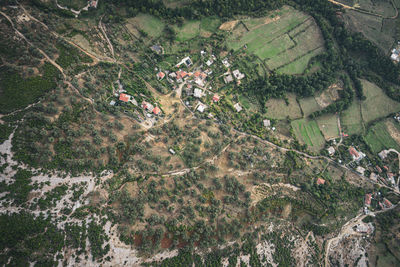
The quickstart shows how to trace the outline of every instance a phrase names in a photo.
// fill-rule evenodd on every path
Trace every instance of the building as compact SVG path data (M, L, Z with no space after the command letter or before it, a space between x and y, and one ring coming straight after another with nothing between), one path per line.
M335 151L335 150L332 146L327 149L328 153L330 156L334 155Z
M176 66L176 67L180 67L183 63L184 65L185 63L186 67L189 67L193 64L190 58L191 57L186 57L180 61Z
M172 155L175 155L175 151L174 150L170 148L169 151Z
M154 107L152 111L154 113L152 114L159 115L161 114L161 112L160 108L156 106L157 107Z
M378 156L383 160L386 158L389 152L388 150L382 150L379 154L378 152Z
M117 103L116 102L115 100L111 100L109 104L112 106L113 106Z
M373 181L376 182L377 181L379 177L376 173L373 172L371 173L369 178Z
M213 98L213 102L218 102L220 99L221 98L217 95L219 94L214 94Z
M365 196L365 200L364 202L365 206L370 207L371 203L372 195L370 194L366 194Z
M158 80L162 80L165 76L165 73L164 73L160 71L161 72L158 72L157 76Z
M143 101L142 104L142 108L143 108L149 112L152 112L154 108L155 107L151 104L145 101Z
M150 47L152 51L156 52L158 54L162 54L163 52L163 50L161 46L159 45L154 45Z
M119 100L123 102L129 102L131 98L131 96L123 93L121 93L119 97Z
M241 72L237 69L238 70L234 70L233 73L233 74L237 80L240 80L244 78L246 76L242 73L239 73Z
M317 185L321 185L325 184L325 180L321 178L318 178L316 182Z
M377 164L376 167L375 167L378 172L381 173L382 173L382 170Z
M207 66L210 66L215 62L211 59L209 59L206 63Z
M237 112L239 112L243 109L242 108L239 103L237 103L234 105L234 109L235 108Z
M199 103L199 104L197 108L198 111L202 113L204 112L207 107L206 105L200 102Z
M90 7L97 8L98 2L98 0L89 0L89 3Z
M388 174L387 172L387 178L389 182L390 182L392 186L395 186L395 184L396 186L394 177L393 173L389 172Z
M227 74L229 75L225 75L224 78L224 82L227 84L233 81L233 78L231 74Z
M203 95L203 91L201 89L197 88L196 89L195 87L193 96L197 98L201 98Z
M268 119L264 119L263 122L264 127L269 128L271 125L271 121Z
M363 166L358 166L356 169L356 171L362 175L364 175L365 171L366 171L365 168L361 167Z
M229 63L227 58L226 58L222 60L223 65L227 68L231 67L230 66L230 63Z
M365 154L360 151L360 152L355 149L354 147L350 147L349 149L349 153L350 153L354 161L359 161L366 156L365 155Z
M383 204L384 208L386 208L387 209L392 207L393 205L388 199L384 198L383 200Z

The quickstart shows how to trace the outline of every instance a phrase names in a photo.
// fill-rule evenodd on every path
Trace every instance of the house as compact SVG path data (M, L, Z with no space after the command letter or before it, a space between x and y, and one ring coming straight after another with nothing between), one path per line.
M169 77L174 78L178 77L176 76L178 75L174 72L171 72L169 75Z
M369 177L371 180L376 182L378 180L379 176L375 173L372 172L370 175L370 177Z
M169 151L172 155L175 155L175 151L174 150L170 148Z
M220 98L218 94L214 94L213 98L213 102L217 102L221 99Z
M191 57L186 57L180 61L176 66L176 67L180 67L183 63L184 65L185 63L186 67L189 67L193 64L190 58Z
M393 205L388 199L384 198L383 201L383 206L387 209L392 207Z
M378 152L378 156L383 160L386 158L389 152L388 150L382 150L379 154Z
M226 58L222 60L223 65L227 68L231 67L230 66L230 63L229 63L227 58Z
M379 173L382 173L382 170L377 164L376 167L375 167Z
M158 54L162 54L163 52L163 48L159 45L154 45L150 47L152 51L156 52Z
M90 0L89 3L90 7L97 8L98 2L98 0Z
M199 103L199 104L197 108L198 111L202 113L204 112L207 107L206 105L200 102Z
M240 80L244 78L246 76L242 73L239 73L241 72L237 69L238 70L234 70L233 73L233 74L237 80Z
M210 66L215 62L211 59L209 59L206 63L207 66Z
M364 175L365 171L366 171L365 168L361 167L363 166L358 166L356 169L356 171L362 175Z
M365 206L370 207L371 203L372 195L370 194L366 194L365 197L365 203L364 201L365 205Z
M387 175L388 181L393 185L391 186L395 186L395 181L393 173L389 172L388 174L387 172Z
M112 100L111 100L109 104L112 106L114 106L116 103L116 101Z
M119 97L119 100L123 102L129 102L131 98L131 96L123 93L121 93Z
M325 180L321 178L318 178L316 182L317 185L321 185L325 184Z
M157 107L154 107L153 111L152 109L153 114L158 115L162 114L161 113L161 112L160 108L156 106Z
M199 98L201 98L203 95L203 91L201 89L197 88L194 89L194 95L193 93L194 97Z
M349 149L349 153L350 153L353 159L353 160L358 161L359 161L366 156L365 155L365 154L361 152L358 152L354 147L350 147Z
M231 74L227 74L229 75L224 76L224 82L227 84L233 81L233 78Z
M234 105L234 109L235 108L237 112L239 112L243 109L242 108L239 103L237 103Z
M335 152L335 150L332 146L327 149L329 155L332 156Z
M165 73L164 73L160 71L161 72L158 72L157 76L158 80L162 80L165 76Z
M207 55L206 54L206 52L202 50L200 52L201 56Z
M145 101L142 102L142 107L148 111L148 112L152 112L154 108L155 107L151 104Z
M269 128L271 125L271 121L268 119L264 119L263 122L264 127Z

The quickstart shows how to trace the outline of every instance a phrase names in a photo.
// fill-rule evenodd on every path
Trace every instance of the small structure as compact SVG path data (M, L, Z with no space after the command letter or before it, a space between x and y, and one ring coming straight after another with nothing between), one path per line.
M358 166L356 169L356 171L362 175L364 175L365 171L365 168L361 167L363 166Z
M377 181L379 177L376 173L373 172L371 173L369 178L373 181L376 182Z
M115 100L111 100L109 104L112 106L113 106L117 103L116 102Z
M157 76L158 80L162 80L165 76L165 73L160 71L161 72L158 72Z
M215 62L211 59L209 59L206 63L207 66L210 66Z
M230 66L230 63L229 63L227 58L226 58L222 60L223 65L227 68L231 67Z
M235 108L237 112L239 112L243 109L242 108L239 103L237 103L234 105L234 109Z
M158 115L162 114L161 113L161 112L160 108L156 106L157 107L154 107L153 111L152 109L153 114Z
M193 89L191 84L187 84L186 88L184 90L186 95L188 96L192 96L193 94Z
M358 161L359 161L366 156L365 155L365 154L360 151L359 153L354 147L350 147L349 149L349 153L350 153L353 159L353 160Z
M378 172L381 173L382 173L382 170L377 164L376 167L375 167Z
M200 52L201 56L207 55L206 54L206 52L202 50Z
M378 156L383 160L386 158L389 152L388 150L382 150L379 154L378 152Z
M332 146L327 149L328 153L330 156L334 155L335 151L335 150Z
M325 184L325 180L321 178L318 178L316 182L317 185L321 185Z
M197 98L201 98L203 95L203 91L201 89L197 88L196 89L195 87L193 96Z
M129 102L131 98L131 96L127 94L121 93L119 97L119 100L123 102Z
M213 99L212 97L213 102L217 102L221 99L220 98L218 94L214 94Z
M174 150L170 148L169 151L172 155L175 155L175 151Z
M367 194L366 193L364 202L365 206L370 207L371 203L372 196L371 194Z
M392 60L396 62L399 62L400 60L400 55L399 57L400 51L400 49L398 48L394 48L393 50L392 48L391 54L391 58L390 56L391 60Z
M142 107L149 112L152 112L154 108L155 107L151 104L145 101L142 102Z
M387 178L389 182L390 182L392 186L395 186L395 181L393 173L389 172L388 174L387 172Z
M89 0L89 3L90 7L97 8L98 2L98 0Z
M264 119L263 122L264 127L269 128L271 125L271 121L268 119Z
M156 52L158 54L162 54L163 52L163 48L159 45L154 45L150 47L152 51Z
M234 70L233 73L233 74L237 80L240 80L244 78L246 76L242 73L239 73L241 72L237 69L238 70Z
M199 104L197 108L198 111L202 113L204 112L207 107L206 105L200 102L199 103Z
M233 78L231 74L227 74L229 75L225 75L224 78L224 82L227 84L233 81Z
M172 78L176 78L177 76L178 75L174 72L170 72L172 73L169 73L169 77Z

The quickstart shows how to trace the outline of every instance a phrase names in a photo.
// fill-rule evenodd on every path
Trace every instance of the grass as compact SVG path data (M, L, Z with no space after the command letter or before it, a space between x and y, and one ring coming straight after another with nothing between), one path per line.
M288 35L282 35L282 36L268 43L267 43L262 47L253 52L253 53L262 59L264 59L271 58L283 52L291 47L295 46L295 44L290 38ZM249 51L251 51L250 48Z
M393 100L388 97L379 87L372 83L363 79L362 82L366 99L362 104L362 112L363 118L366 123L370 122L379 118L385 117L390 114L396 112L400 111L400 103Z
M188 21L183 24L182 27L175 27L176 33L177 33L176 40L181 42L189 40L194 38L199 35L200 31L200 21Z
M307 68L310 60L317 55L321 54L324 50L322 47L311 51L311 52L293 61L286 65L279 67L277 70L278 73L289 74L289 75L298 74L303 74L304 72Z
M152 38L156 38L160 36L163 30L165 25L164 24L161 20L153 16L145 14L139 14L133 19L129 21L132 24L142 30L146 33Z
M296 96L293 94L288 94L287 96L289 104L288 106L283 99L271 99L267 101L266 105L267 109L267 113L266 115L271 118L278 119L285 119L288 117L291 119L297 119L302 117L300 106L298 104L296 100Z
M211 32L215 32L217 30L221 23L221 21L219 18L215 17L206 17L201 20L200 26L201 30L207 31L213 33Z
M394 148L395 149L399 151L400 147L398 143L393 139L388 131L387 127L384 121L380 121L372 127L369 130L365 138L366 141L369 146L374 153L377 153L384 149Z
M84 7L88 4L88 1L86 0L58 0L58 3L62 6L68 7L73 9L75 10L79 10Z
M312 113L316 111L321 109L314 97L306 97L308 98L303 98L299 100L300 105L302 109L305 118L306 117L307 117Z
M337 123L337 119L336 115L332 114L328 114L321 116L316 119L318 125L326 141L331 139L340 137L339 134L339 129Z
M323 147L325 143L324 137L323 136L318 126L316 121L314 120L299 119L291 122L291 125L297 138L301 143L306 144L310 150L316 152L320 151Z
M0 113L7 113L24 107L35 102L47 92L55 88L56 84L55 80L59 72L57 69L48 63L43 66L43 75L32 77L25 79L21 77L18 73L5 67L0 67Z
M342 131L346 134L352 135L353 134L358 134L362 132L363 130L361 113L360 112L360 102L357 100L355 98L349 108L341 113L341 121Z

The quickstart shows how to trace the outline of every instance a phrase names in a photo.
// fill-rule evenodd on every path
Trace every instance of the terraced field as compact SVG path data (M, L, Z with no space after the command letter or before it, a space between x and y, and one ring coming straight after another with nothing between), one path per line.
M316 152L320 151L323 147L325 143L324 137L323 136L315 120L312 120L301 119L293 121L292 121L291 125L296 136L300 143L307 144L308 148L312 151Z

